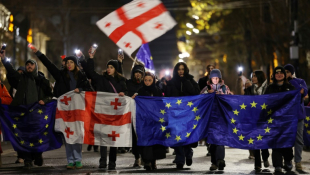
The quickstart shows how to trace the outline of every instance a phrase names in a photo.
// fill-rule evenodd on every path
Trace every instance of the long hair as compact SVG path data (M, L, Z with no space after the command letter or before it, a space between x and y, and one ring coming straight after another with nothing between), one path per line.
M118 81L122 80L120 79L125 79L125 77L121 74L115 70L114 74L114 78ZM105 76L109 76L109 75L105 69L103 72L104 77Z
M189 69L186 63L182 62L180 62L176 64L173 71L173 76L174 78L180 75L178 75L178 70L181 64L182 65L184 66L184 77L188 76L189 74Z
M258 85L262 85L265 81L266 80L266 76L264 72L260 70L256 70L252 73L255 73L256 76L258 81Z
M73 71L72 72L74 73L74 77L76 81L78 78L78 74L79 70L78 66L74 63L74 67L75 66ZM69 70L68 70L66 65L65 65L63 70L66 72L66 76L69 78L70 77L68 73ZM67 61L66 62L67 64Z

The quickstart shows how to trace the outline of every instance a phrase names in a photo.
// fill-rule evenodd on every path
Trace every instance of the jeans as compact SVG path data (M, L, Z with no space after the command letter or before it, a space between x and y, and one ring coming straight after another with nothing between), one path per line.
M100 146L100 153L101 157L99 161L99 163L103 165L107 165L107 147L105 146ZM111 164L115 165L117 153L117 147L110 147L109 156L109 164Z
M304 143L303 142L303 135L304 123L304 119L298 121L297 131L295 143L294 149L295 153L295 157L294 158L296 163L297 163L301 162L302 158L302 152Z
M188 159L192 159L193 155L193 151L191 147L188 145L184 146L174 147L175 153L176 153L175 162L177 164L183 164L184 166L185 162L185 158Z
M66 154L67 158L67 162L70 163L81 162L82 158L82 144L67 144L65 141Z
M263 161L267 161L269 157L270 154L269 153L268 149L263 149L261 150L254 150L255 163L255 167L261 167L261 158L262 156Z
M217 165L217 161L220 160L224 160L225 156L225 147L222 145L217 145L211 144L210 148L211 156L211 162L212 164Z
M293 151L292 147L288 147L290 148L282 148L276 149L272 149L272 162L274 167L282 167L283 165L283 159L284 157L284 161L287 162L291 161L293 158Z

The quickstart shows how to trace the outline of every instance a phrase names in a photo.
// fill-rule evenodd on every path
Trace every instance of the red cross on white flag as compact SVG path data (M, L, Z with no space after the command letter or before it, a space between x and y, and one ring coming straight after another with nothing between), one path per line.
M135 0L125 5L109 14L97 22L97 26L112 40L129 55L130 55L139 47L143 44L147 43L153 40L162 35L174 27L176 23L160 0Z

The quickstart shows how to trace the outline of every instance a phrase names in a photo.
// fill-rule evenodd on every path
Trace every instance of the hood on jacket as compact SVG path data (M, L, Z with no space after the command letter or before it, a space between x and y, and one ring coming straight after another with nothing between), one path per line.
M142 79L144 77L145 73L145 69L143 65L135 65L132 70L131 73L131 79L134 80L135 79L134 74L137 72L141 72L142 74Z
M31 74L35 77L39 76L38 75L38 66L36 60L32 59L28 59L25 63L25 68L26 70L26 65L29 63L35 64L35 67L32 73ZM27 70L26 71L27 73Z

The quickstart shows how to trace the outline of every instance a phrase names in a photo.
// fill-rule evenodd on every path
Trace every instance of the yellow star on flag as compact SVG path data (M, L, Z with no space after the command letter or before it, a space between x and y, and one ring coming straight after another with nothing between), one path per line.
M199 115L195 117L195 120L199 121L199 119L201 119Z
M191 107L193 104L192 102L188 102L187 106Z
M166 104L165 108L166 107L169 109L171 106L172 108L171 103L166 103Z
M161 129L163 133L166 129L166 127L162 126L161 126L160 131Z
M307 132L310 136L310 130L307 130Z
M240 130L237 130L236 126L233 130L233 133L238 134L236 133Z
M239 111L237 109L233 111L234 115L238 115L239 113Z
M270 133L270 129L272 129L267 126L267 128L263 130L265 130L265 133Z
M17 126L16 124L13 124L13 125L14 130Z
M15 117L14 120L18 121L19 119L19 117Z
M310 119L310 117L308 116L306 116L307 123Z
M247 105L244 105L244 102L242 105L238 105L241 107L241 111L243 109L246 109Z
M193 128L191 129L194 129L198 126L194 124Z
M198 110L197 106L196 108L195 106L194 109L192 111L196 113Z
M167 139L172 136L169 134L171 133L166 133L165 137L167 137Z
M271 115L273 111L270 109L271 110L266 113L269 115Z
M308 128L308 123L305 123L305 127Z
M232 125L233 123L234 125L236 121L233 117L231 120Z
M239 139L240 140L244 141L244 136L242 136L242 133L239 137L238 135Z
M48 133L49 132L44 132L45 137Z
M165 110L160 110L160 113L163 115L166 113Z
M26 143L22 140L21 142L20 140L20 144L24 145L22 144Z
M29 146L32 147L35 145L32 143L31 142Z
M269 106L264 103L262 106L261 104L262 110L267 108L267 106Z
M186 135L187 139L191 134L191 131L190 133L187 133Z
M15 133L15 136L18 137L18 133Z
M46 115L44 119L47 120L48 119L48 115Z
M29 111L29 112L33 112L33 109L32 109L30 110Z
M251 104L250 102L251 106L252 109L253 107L256 108L257 102L256 104L254 100Z
M164 118L160 118L159 121L159 122L164 123L165 122Z
M178 143L179 140L183 140L181 138L181 136L176 136L175 141L176 139Z
M269 120L268 118L268 124L271 123L271 125L274 119L272 119L271 116Z
M44 140L40 139L37 141L41 144L44 142L42 141Z
M47 123L45 127L48 128L49 125Z
M176 104L180 105L182 102L182 98L181 100L177 100Z
M24 116L25 114L26 113L21 113L20 117L21 116Z
M43 112L42 108L41 110L40 108L38 111L39 114L42 114Z
M258 135L257 140L262 140L263 136L262 137L259 133L259 137Z
M254 140L251 138L247 141L249 141L249 144L253 144Z

